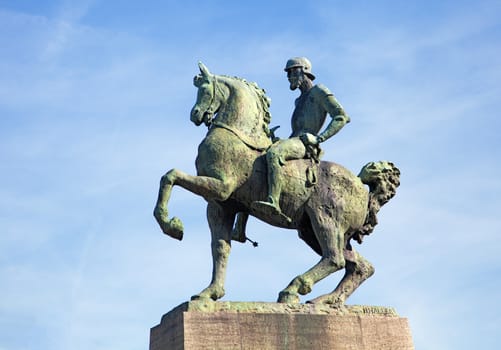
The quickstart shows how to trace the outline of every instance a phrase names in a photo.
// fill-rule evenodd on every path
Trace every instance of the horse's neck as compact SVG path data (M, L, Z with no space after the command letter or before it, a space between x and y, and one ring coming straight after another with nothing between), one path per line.
M243 82L236 80L230 82L230 78L226 78L223 82L227 90L226 100L223 107L218 114L217 121L236 129L252 138L268 138L266 131L267 125L264 120L264 112L262 106L256 93L248 86Z

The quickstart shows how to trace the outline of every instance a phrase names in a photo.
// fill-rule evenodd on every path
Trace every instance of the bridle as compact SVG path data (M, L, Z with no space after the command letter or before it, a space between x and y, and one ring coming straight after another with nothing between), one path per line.
M214 106L216 99L216 93L217 77L213 75L212 79L213 79L212 83L213 87L213 92L211 101L208 108L207 109L204 114L203 119L204 124L209 128L210 128L215 113L214 110Z
M202 118L203 123L211 130L218 128L222 128L228 130L236 136L246 145L252 149L257 150L261 152L265 150L269 147L269 144L262 145L258 142L251 136L241 131L237 128L222 121L218 118L214 121L214 113L220 113L220 110L215 111L216 98L220 95L224 98L225 94L221 87L219 87L218 82L217 76L213 75L211 78L211 82L213 85L212 93L213 92L212 98ZM261 101L262 105L265 102ZM219 105L218 109L221 107Z

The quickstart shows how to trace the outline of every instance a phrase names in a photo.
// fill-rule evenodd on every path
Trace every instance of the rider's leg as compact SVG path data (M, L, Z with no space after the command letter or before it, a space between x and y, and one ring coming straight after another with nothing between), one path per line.
M246 226L249 216L250 215L246 212L241 212L237 213L236 221L233 229L231 233L232 233L231 237L232 239L241 243L245 243L246 241Z
M290 220L290 219L283 214L280 208L280 198L283 182L288 180L283 178L281 172L281 168L287 160L300 159L305 157L306 150L304 145L298 137L295 137L287 139L281 140L270 147L266 155L268 171L268 197L266 201L253 202L255 208L268 211L275 215L281 215Z
M279 201L281 192L282 184L283 180L280 175L281 166L283 166L285 162L282 156L281 148L270 149L266 156L268 171L267 175L268 181L268 195L267 202L271 204L275 207L280 211Z

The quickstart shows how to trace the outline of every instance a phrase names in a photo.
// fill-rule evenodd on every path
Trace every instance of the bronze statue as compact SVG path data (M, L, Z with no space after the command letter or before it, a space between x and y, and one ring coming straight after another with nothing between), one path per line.
M320 143L328 139L337 133L350 120L341 106L326 86L312 84L315 77L311 71L311 63L306 57L296 57L288 60L285 69L291 90L300 89L301 93L295 102L295 108L291 121L292 133L289 139L276 141L268 150L266 156L268 168L268 201L257 201L252 204L253 208L267 212L271 215L283 215L279 205L279 200L282 184L286 180L280 175L281 168L287 161L295 159L312 159L318 163L320 156ZM332 119L323 133L319 133L325 121L328 112ZM285 216L286 221L291 219ZM316 170L316 165L311 169Z
M390 162L372 162L363 167L358 177L340 165L324 161L316 162L311 160L319 155L309 155L310 150L314 152L318 143L336 133L348 120L339 104L334 104L333 111L326 109L334 118L323 134L317 136L324 120L319 120L315 126L299 127L299 132L307 141L300 141L306 150L301 159L292 157L280 166L280 196L276 198L278 211L261 210L255 203L266 200L269 196L267 181L268 176L267 151L273 149L269 125L271 118L269 111L270 101L263 90L256 85L239 78L211 74L203 64L199 63L201 74L194 77L194 84L198 89L197 100L191 112L191 119L197 126L203 123L209 127L209 131L199 147L196 162L197 176L193 176L176 169L169 170L161 179L158 199L154 212L154 216L165 234L180 240L183 235L183 227L179 218L168 218L167 205L173 186L177 185L205 198L208 203L207 216L212 238L213 273L210 285L191 299L220 299L224 294L224 282L236 215L241 212L243 225L249 214L274 226L298 230L299 235L322 259L309 270L293 279L289 285L279 293L278 302L289 303L299 303L299 294L305 295L310 292L314 284L336 271L345 268L345 275L334 291L310 301L341 307L357 287L374 272L372 265L352 248L351 239L361 242L363 236L369 234L377 223L376 214L380 207L393 197L399 184L399 170ZM303 65L301 71L312 80L311 66ZM326 98L331 99L324 90Z

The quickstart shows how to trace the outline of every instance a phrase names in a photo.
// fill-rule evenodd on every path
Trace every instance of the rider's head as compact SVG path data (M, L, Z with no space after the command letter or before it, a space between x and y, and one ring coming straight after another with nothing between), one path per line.
M316 78L311 72L311 62L307 58L303 57L295 57L288 60L284 69L287 72L287 76L290 83L290 89L293 90L300 87L306 78L312 81Z

